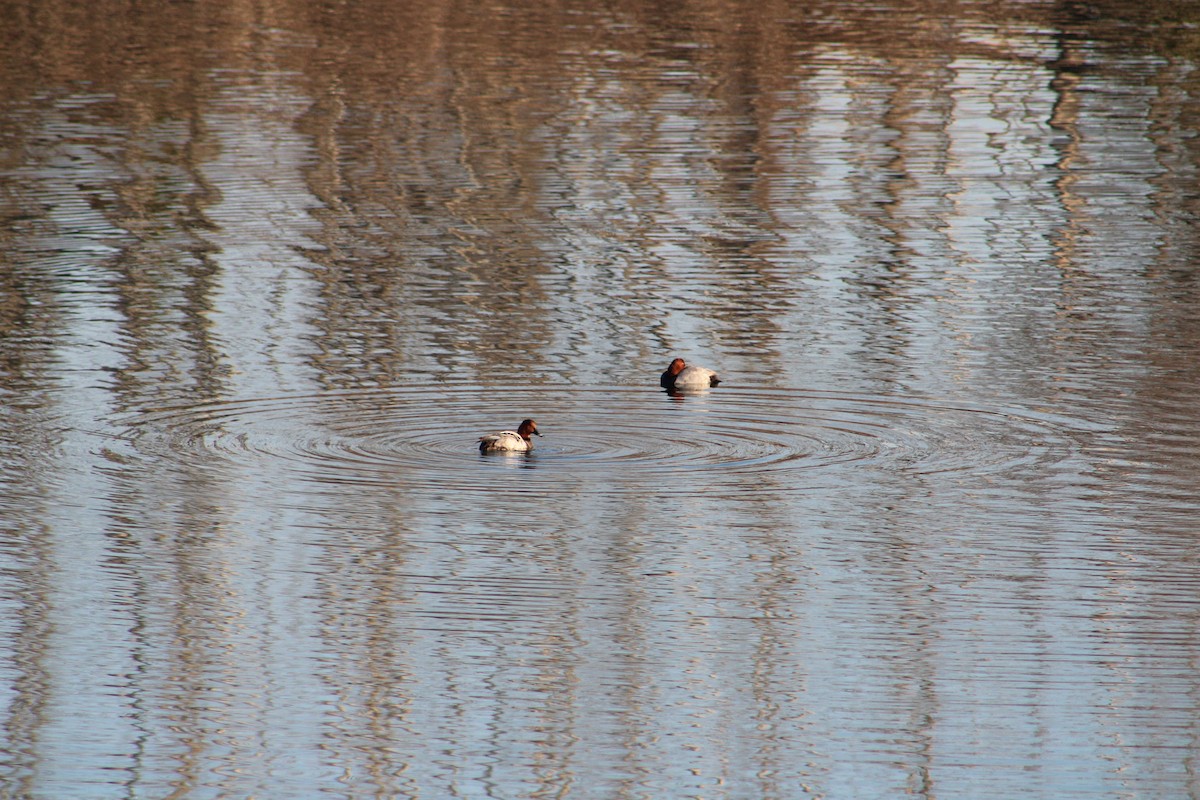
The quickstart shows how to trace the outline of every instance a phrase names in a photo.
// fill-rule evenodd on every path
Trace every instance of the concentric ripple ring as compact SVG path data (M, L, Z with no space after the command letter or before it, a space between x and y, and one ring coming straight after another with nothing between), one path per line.
M521 491L687 492L703 481L735 492L754 492L756 474L806 485L802 475L849 467L923 474L952 472L1011 473L1061 459L1073 449L1074 421L1028 411L959 405L920 398L761 388L721 388L698 396L671 397L656 389L626 386L553 388L440 385L258 398L164 408L128 418L130 436L145 455L185 458L204 457L284 465L301 478L369 483L399 481L410 487L488 491L521 466ZM544 435L530 455L479 456L475 442L480 434L514 426L527 415L536 418Z

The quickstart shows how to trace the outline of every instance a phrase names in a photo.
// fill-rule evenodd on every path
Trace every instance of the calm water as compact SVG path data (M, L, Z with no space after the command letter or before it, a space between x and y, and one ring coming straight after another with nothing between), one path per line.
M4 3L0 125L0 798L884 798L1200 798L1200 9L1178 3L648 2L122 4ZM532 415L545 435L530 456L479 456L474 439ZM669 397L656 379L675 355L718 369L726 382L710 392Z

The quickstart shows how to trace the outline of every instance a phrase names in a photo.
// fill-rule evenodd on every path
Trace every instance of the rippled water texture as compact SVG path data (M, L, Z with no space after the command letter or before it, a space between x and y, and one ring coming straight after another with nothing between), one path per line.
M0 63L0 798L836 798L1200 798L1200 492L1200 280L1196 277L1200 13L1185 3L780 2L115 4L6 3ZM724 383L703 392L668 395L657 378L674 356L719 370ZM532 416L543 434L530 454L479 454L476 439Z

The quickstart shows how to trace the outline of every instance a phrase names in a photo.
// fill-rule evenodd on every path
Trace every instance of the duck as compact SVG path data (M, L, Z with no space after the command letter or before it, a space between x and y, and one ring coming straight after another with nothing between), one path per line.
M660 385L669 390L676 390L703 389L717 386L721 382L715 371L700 366L688 366L683 358L675 358L660 378Z
M516 431L506 430L483 436L479 438L479 449L481 454L500 452L526 452L533 449L533 443L530 438L530 434L541 436L537 429L536 421L527 418L521 422Z

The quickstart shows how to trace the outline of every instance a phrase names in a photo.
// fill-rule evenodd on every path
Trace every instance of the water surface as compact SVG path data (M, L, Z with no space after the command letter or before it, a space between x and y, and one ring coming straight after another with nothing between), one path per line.
M1196 263L1197 16L1178 4L932 3L506 3L285 4L212 8L9 3L0 102L0 797L802 798L1198 797L1198 408L1200 317ZM725 383L709 392L668 396L656 379L674 355L718 369ZM530 455L480 456L475 439L532 415L544 434Z

